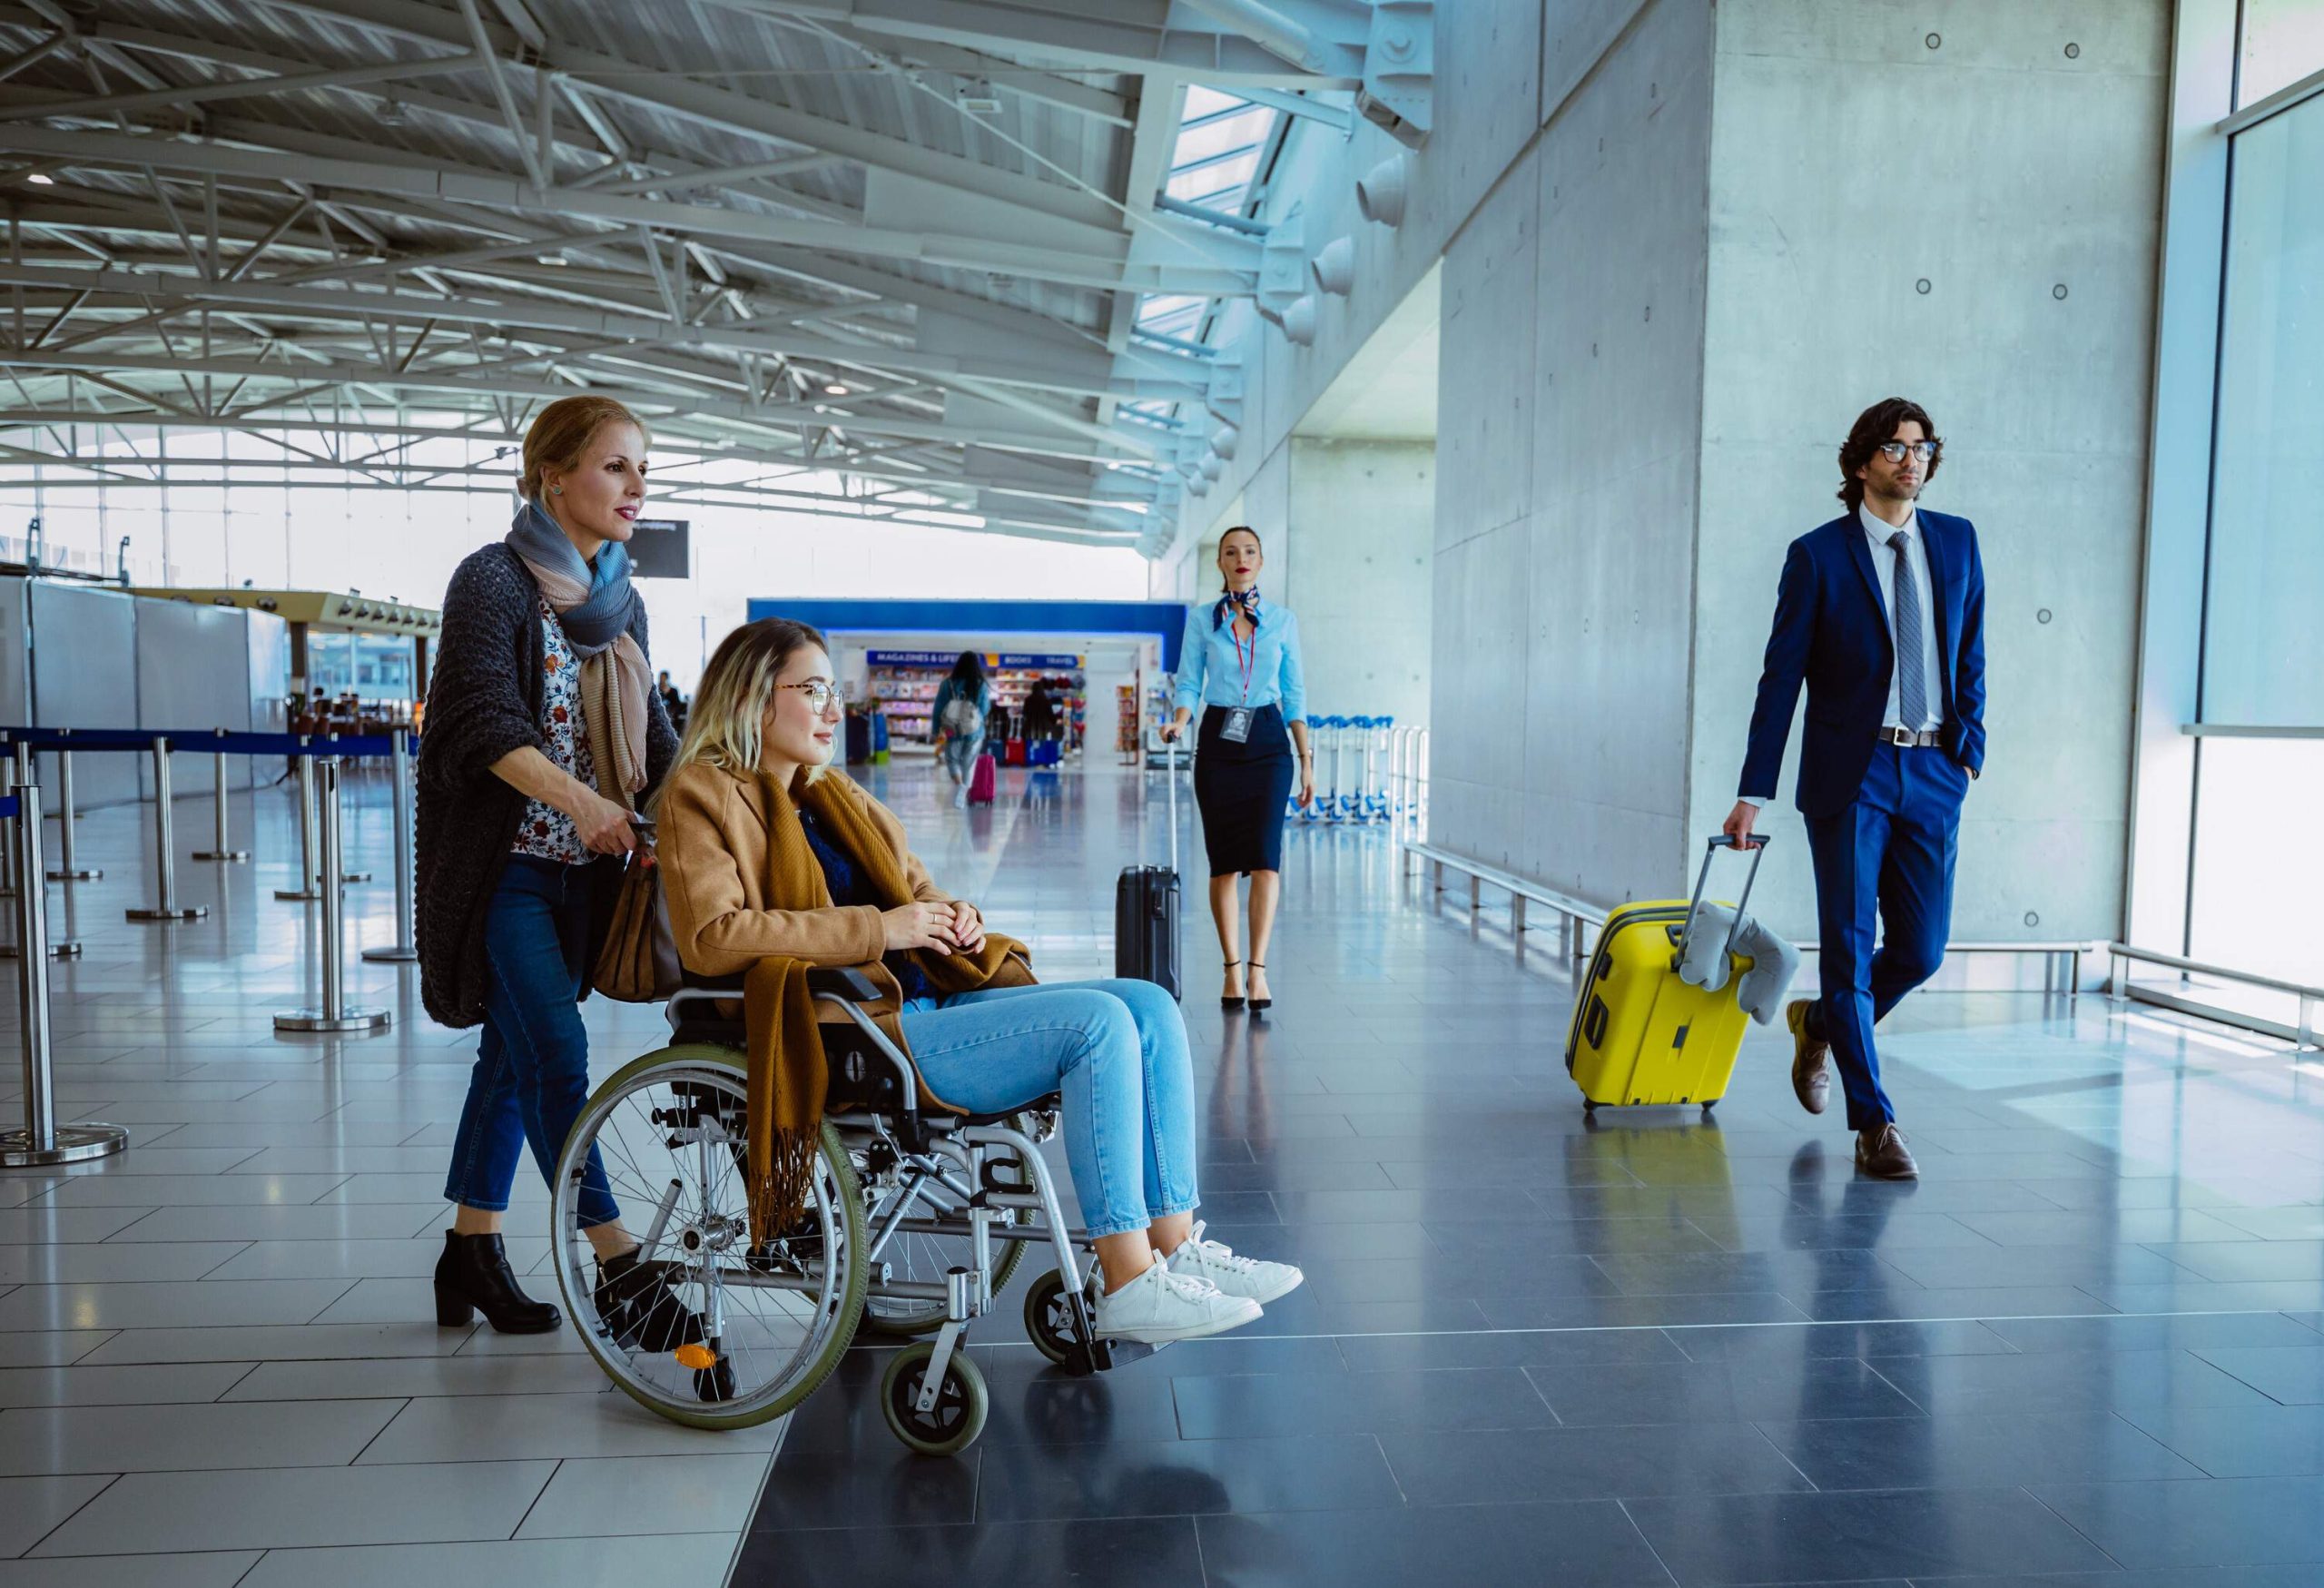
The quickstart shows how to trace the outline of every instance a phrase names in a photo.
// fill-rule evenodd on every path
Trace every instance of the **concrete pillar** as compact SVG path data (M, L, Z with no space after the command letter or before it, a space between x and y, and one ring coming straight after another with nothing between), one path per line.
M1964 818L1956 936L2112 936L2121 919L2171 9L2170 0L1930 0L1914 12L1818 0L1613 0L1543 14L1540 130L1446 245L1436 507L1433 839L1600 901L1681 894L1697 844L1729 807L1786 544L1839 511L1836 449L1862 407L1900 392L1931 408L1949 446L1927 503L1978 523L1989 580L1990 764ZM1754 899L1782 931L1808 935L1815 918L1787 767L1773 820L1793 834Z

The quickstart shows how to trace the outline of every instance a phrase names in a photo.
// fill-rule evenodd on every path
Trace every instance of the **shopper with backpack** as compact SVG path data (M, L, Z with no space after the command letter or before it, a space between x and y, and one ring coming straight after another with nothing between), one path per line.
M994 701L980 654L972 651L961 651L951 673L940 686L931 711L931 738L939 746L947 768L956 786L955 805L965 805L970 796L971 774L984 745L987 716Z

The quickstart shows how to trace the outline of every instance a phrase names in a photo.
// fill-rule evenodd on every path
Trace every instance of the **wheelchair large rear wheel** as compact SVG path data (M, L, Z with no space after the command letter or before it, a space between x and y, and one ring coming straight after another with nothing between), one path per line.
M831 1126L823 1125L803 1212L796 1223L760 1246L751 1244L746 1189L745 1081L738 1053L724 1047L694 1043L664 1050L633 1061L597 1089L576 1120L559 1162L552 1204L552 1255L563 1303L586 1348L630 1397L672 1421L715 1430L761 1424L796 1406L834 1369L852 1337L862 1311L866 1277L862 1194L847 1153ZM627 1232L643 1244L639 1260L659 1264L672 1301L662 1303L663 1316L699 1319L678 1328L637 1328L635 1309L602 1316L596 1302L597 1264L580 1215L593 1148Z

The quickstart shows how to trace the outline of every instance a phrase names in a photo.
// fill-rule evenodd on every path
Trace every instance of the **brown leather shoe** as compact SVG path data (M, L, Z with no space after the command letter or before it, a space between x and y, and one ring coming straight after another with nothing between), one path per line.
M1831 1079L1827 1060L1829 1050L1828 1043L1811 1036L1807 1020L1813 1006L1809 1001L1793 1001L1786 1009L1786 1021L1795 1041L1795 1059L1791 1072L1796 1096L1809 1113L1821 1115L1827 1108Z
M1917 1179L1917 1166L1906 1145L1906 1138L1893 1121L1858 1133L1855 1162L1859 1172L1876 1179L1896 1180Z

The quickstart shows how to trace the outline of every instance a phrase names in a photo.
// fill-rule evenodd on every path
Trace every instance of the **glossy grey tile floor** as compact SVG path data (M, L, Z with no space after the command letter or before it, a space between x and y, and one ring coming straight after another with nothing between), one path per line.
M358 965L358 996L397 1010L393 1031L358 1041L277 1040L271 1011L306 999L314 910L271 900L294 866L284 801L259 803L256 867L180 866L184 893L213 914L188 928L131 927L151 840L130 811L96 813L82 834L105 881L51 892L89 951L56 973L58 1083L65 1109L131 1125L132 1152L75 1174L0 1174L0 1584L715 1581L741 1548L737 1582L1547 1582L2079 1581L2142 1588L2324 1582L2324 1095L2293 1055L2195 1024L2014 995L1925 995L1898 1014L1888 1050L1926 1179L1915 1189L1856 1182L1843 1131L1790 1103L1781 1041L1758 1032L1718 1125L1661 1110L1585 1123L1557 1061L1571 983L1553 952L1518 957L1497 916L1436 909L1376 833L1295 833L1271 1020L1219 1017L1201 918L1187 923L1208 1218L1238 1247L1305 1263L1310 1284L1237 1337L1180 1346L1097 1381L1062 1379L1022 1343L1012 1296L976 1336L997 1402L990 1432L960 1461L906 1457L868 1399L881 1360L866 1349L778 1435L704 1436L637 1413L564 1336L507 1341L428 1321L442 1165L475 1041L426 1021L410 971ZM1030 941L1051 979L1107 972L1113 873L1160 850L1160 783L1110 772L1007 778L999 807L953 814L921 766L878 775L940 875ZM389 935L384 788L357 784L353 844L383 882L348 893L363 942ZM655 1042L656 1015L590 1004L601 1074ZM545 1257L545 1196L520 1179L511 1238L527 1264ZM206 802L184 801L182 845L206 836Z
M901 1453L874 1403L881 1352L866 1347L793 1419L743 1550L738 1583L1609 1583L2076 1582L2146 1588L2324 1583L2324 1090L2292 1054L2211 1028L2032 994L1928 994L1900 1011L1888 1036L1894 1084L1926 1179L1915 1187L1857 1180L1843 1128L1797 1109L1779 1034L1754 1032L1734 1090L1709 1124L1692 1109L1583 1116L1559 1060L1571 986L1551 932L1521 960L1501 914L1437 905L1375 834L1324 831L1290 836L1285 926L1269 960L1280 1004L1265 1021L1217 1012L1206 919L1187 921L1188 1012L1203 1107L1206 1217L1238 1248L1303 1263L1310 1282L1240 1336L1183 1346L1095 1380L1064 1377L1025 1345L1012 1295L974 1336L995 1400L990 1431L963 1458L934 1464ZM988 900L996 921L1040 920L1049 974L1104 973L1108 885L1145 818L1134 789L1069 778L1018 818Z

